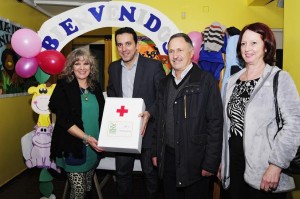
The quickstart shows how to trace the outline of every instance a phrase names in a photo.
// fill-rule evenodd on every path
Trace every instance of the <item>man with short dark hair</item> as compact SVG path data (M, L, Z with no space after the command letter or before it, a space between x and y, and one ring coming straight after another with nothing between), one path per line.
M149 198L157 198L158 185L157 170L153 165L151 159L151 148L153 125L153 121L155 102L159 82L165 75L162 64L160 61L144 57L138 53L139 46L136 32L131 28L125 27L118 29L115 33L115 41L118 53L120 55L121 59L111 63L109 67L109 78L107 90L108 97L141 98L144 100L146 107L146 111L140 115L143 117L143 124L141 132L143 136L142 150L140 158L143 172L145 176L147 190L149 194ZM120 198L132 198L132 173L136 154L116 153L116 174L118 194Z

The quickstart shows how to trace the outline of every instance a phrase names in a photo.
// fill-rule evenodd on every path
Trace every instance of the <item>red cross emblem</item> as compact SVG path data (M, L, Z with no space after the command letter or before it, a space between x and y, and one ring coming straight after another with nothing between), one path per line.
M128 113L128 109L125 109L125 106L121 106L121 107L119 110L118 108L116 112L120 114L120 117L123 117L124 115L124 113Z

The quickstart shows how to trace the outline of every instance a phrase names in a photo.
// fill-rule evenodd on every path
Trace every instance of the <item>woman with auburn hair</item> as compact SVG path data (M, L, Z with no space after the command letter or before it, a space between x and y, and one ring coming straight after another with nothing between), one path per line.
M262 23L253 23L244 27L241 32L237 47L237 55L244 63L244 67L242 70L230 77L226 85L223 97L224 113L224 134L222 158L221 180L225 189L229 188L230 199L285 199L287 192L295 188L294 179L282 171L288 167L291 161L295 156L297 149L300 144L300 104L299 95L295 85L290 75L285 71L279 72L277 97L279 109L283 120L283 128L278 129L276 117L273 88L273 80L276 73L280 70L275 64L276 42L273 33L269 27Z

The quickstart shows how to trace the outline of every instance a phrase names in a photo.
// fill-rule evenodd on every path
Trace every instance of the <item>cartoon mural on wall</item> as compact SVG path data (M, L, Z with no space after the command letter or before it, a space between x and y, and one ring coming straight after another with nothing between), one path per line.
M139 46L139 53L145 57L146 57L159 60L163 63L163 67L167 75L170 72L171 68L169 61L168 57L169 56L160 54L160 53L154 42L149 38L145 36L138 36Z
M9 20L0 17L0 59L0 94L9 94L25 92L30 86L35 84L35 78L23 78L16 73L16 65L20 57L14 50L12 47L11 42L12 35L18 30L22 28L22 26L14 23Z
M50 160L50 151L52 135L53 127L50 116L50 111L48 106L50 98L56 85L54 84L48 87L44 83L37 86L38 87L33 86L28 89L28 93L33 95L31 103L32 110L39 115L38 119L37 124L34 128L34 130L22 137L21 143L26 166L29 168L37 167L38 168L42 168L39 179L40 183L40 191L43 195L43 199L55 199L55 195L52 194L53 188L52 180L53 178L47 169L53 169L60 172L55 163Z

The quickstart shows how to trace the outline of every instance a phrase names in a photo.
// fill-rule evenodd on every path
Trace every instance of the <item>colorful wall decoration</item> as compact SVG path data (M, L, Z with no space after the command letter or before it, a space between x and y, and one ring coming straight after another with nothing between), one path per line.
M164 70L165 70L166 74L167 74L170 72L171 68L168 57L167 55L161 54L160 53L154 42L149 38L145 36L138 36L139 46L139 53L145 57L156 59L162 61Z
M27 92L28 88L35 83L35 78L22 78L17 74L15 69L17 62L21 57L13 50L11 43L11 39L13 34L18 30L22 28L22 26L18 24L14 23L7 19L0 17L0 74L0 94L10 94Z

